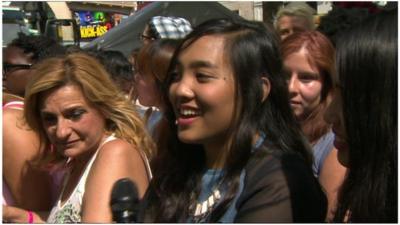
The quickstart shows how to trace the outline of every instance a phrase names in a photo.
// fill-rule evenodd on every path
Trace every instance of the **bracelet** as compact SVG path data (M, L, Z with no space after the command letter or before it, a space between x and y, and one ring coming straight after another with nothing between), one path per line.
M32 211L28 211L28 223L31 224L34 222L34 219Z

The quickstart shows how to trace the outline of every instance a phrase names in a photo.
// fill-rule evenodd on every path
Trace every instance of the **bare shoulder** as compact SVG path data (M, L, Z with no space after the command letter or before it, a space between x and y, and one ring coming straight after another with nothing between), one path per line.
M104 144L101 148L98 157L100 158L115 159L121 157L140 157L140 155L137 149L131 144L124 140L120 139L115 139Z
M124 140L120 139L115 139L104 144L99 151L98 155L94 163L105 168L119 170L129 170L135 168L142 167L142 165L144 169L144 164L143 159L139 151L136 147Z
M109 193L113 184L119 179L127 177L134 181L138 184L140 193L143 195L148 183L148 179L145 164L138 150L128 142L121 139L116 139L106 143L101 147L90 171L87 183L90 187L89 188L93 187L93 189L87 189L99 194L102 191ZM99 189L99 185L101 185L102 189Z
M116 181L123 178L129 178L137 185L139 196L142 197L146 190L149 181L143 161L137 149L128 142L121 139L116 139L106 143L101 147L90 171L87 179L82 211L83 217L83 221L97 221L110 222L112 217L110 206L110 200L112 189Z
M19 109L5 108L7 109L3 109L3 127L8 130L15 129L13 130L18 130L31 131L24 118L23 111Z
M23 116L23 112L24 111L15 109L7 108L5 109L3 109L3 123L6 124L11 122L15 122L17 120L22 120Z
M3 151L7 152L10 151L17 155L24 151L25 156L19 155L19 157L24 158L29 158L33 155L36 155L39 151L39 139L37 135L25 122L23 118L23 113L21 110L11 109L3 109Z

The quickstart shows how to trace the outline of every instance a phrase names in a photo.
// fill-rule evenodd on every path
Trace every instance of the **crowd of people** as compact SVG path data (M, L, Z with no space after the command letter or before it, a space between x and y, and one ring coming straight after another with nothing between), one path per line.
M398 18L397 9L383 9L328 35L313 24L313 9L304 3L295 2L279 10L274 24L238 19L212 19L193 27L185 18L158 16L151 18L140 36L143 46L132 51L130 58L117 51L104 49L97 50L69 49L44 36L31 37L21 34L3 50L3 222L18 223L115 223L110 202L114 183L123 178L129 178L137 187L139 202L135 222L156 223L320 223L324 222L347 223L397 223L397 82L398 67L397 38Z

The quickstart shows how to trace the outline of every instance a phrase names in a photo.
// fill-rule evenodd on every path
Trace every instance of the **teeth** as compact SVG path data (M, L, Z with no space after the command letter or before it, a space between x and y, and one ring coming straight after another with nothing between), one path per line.
M180 112L181 115L186 116L195 116L199 114L199 113L193 110L183 109L181 109Z

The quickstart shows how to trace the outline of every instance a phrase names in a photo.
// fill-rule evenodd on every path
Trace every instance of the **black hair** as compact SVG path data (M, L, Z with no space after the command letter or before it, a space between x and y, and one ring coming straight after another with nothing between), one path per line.
M397 9L386 12L382 12L365 20L361 24L339 37L337 51L337 65L341 88L344 123L348 139L349 151L348 174L339 193L338 206L334 220L338 222L343 222L346 215L349 211L349 222L373 223L384 222L397 222L397 114L397 76L398 72L397 33L398 24Z
M372 14L373 12L370 11L369 8L363 7L350 7L352 8L341 7L334 3L331 10L325 15L321 17L320 22L317 28L317 30L327 36L335 46L338 37L342 33L346 33L350 29L358 24ZM368 3L365 4L374 5ZM356 5L358 4L354 3Z
M279 38L273 29L260 22L242 20L214 19L203 23L194 29L183 41L174 54L164 88L164 96L168 96L168 90L173 78L173 71L180 53L201 37L209 35L219 35L225 38L224 55L228 57L235 79L236 98L237 100L234 118L239 118L231 126L232 142L229 148L222 181L229 188L227 194L219 205L211 213L209 222L215 222L226 210L237 191L241 172L247 163L252 153L252 141L257 132L263 132L266 136L263 146L274 152L299 154L308 164L311 174L311 157L308 146L295 119L289 104L288 91L285 78L281 75L282 63L279 47ZM206 168L205 161L205 154L202 145L188 144L182 143L177 136L177 127L174 122L175 118L170 102L166 100L167 104L165 113L169 126L170 135L166 144L158 146L158 156L153 162L154 176L148 193L149 199L149 211L155 212L155 222L185 222L189 214L189 205L194 203L200 191L201 177ZM271 87L268 97L263 101L262 77L269 79Z
M102 50L98 52L98 57L107 70L113 77L117 77L126 80L133 80L132 70L132 66L125 56L124 56L122 52L113 50Z
M94 56L102 64L113 80L125 93L129 93L130 89L133 84L133 72L132 67L133 67L129 61L122 52L114 50L89 50L87 54Z
M18 47L18 48L22 49L25 54L31 54L31 59L36 63L41 61L47 58L55 56L64 55L66 52L66 48L53 39L42 35L37 36L33 35L27 35L21 32L19 32L17 38L12 41L8 46Z

